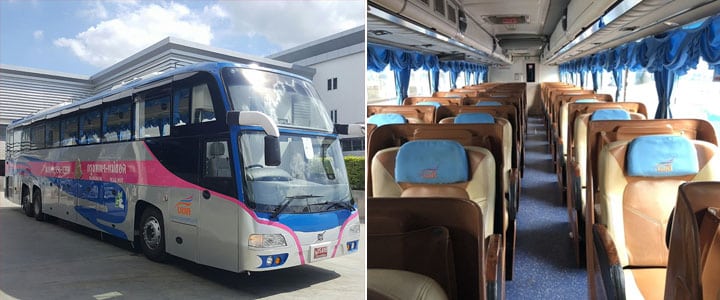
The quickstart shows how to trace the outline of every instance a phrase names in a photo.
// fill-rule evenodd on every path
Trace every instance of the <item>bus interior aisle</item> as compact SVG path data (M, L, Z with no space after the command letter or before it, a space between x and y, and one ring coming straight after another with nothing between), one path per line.
M582 299L587 297L586 270L577 266L568 233L567 211L560 201L560 193L550 154L548 150L547 133L543 125L545 121L539 116L531 116L528 120L528 131L525 142L525 173L523 177L519 211L517 217L517 237L513 280L506 282L506 299Z

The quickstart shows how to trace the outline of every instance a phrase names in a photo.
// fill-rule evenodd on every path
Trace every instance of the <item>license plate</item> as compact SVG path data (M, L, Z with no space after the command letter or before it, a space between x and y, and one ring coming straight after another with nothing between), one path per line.
M325 258L327 258L328 254L328 248L327 246L324 246L320 247L314 248L313 253L313 259L315 260Z

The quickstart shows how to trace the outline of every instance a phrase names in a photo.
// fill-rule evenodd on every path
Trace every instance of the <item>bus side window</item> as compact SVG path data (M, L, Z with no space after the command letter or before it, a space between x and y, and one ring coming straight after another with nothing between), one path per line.
M132 105L128 102L124 102L120 103L115 103L105 108L103 112L103 142L127 141L132 139Z
M99 109L95 109L97 110L92 110L82 115L80 119L80 144L92 144L101 142L100 138L101 130L101 114Z
M78 144L78 118L74 116L66 118L61 121L61 146L70 146Z
M227 141L212 141L206 143L206 160L204 176L207 177L231 177L231 173Z
M138 111L138 125L139 133L138 138L149 138L170 135L170 120L171 116L170 99L170 95L169 88L156 89L139 94L136 99L139 99L137 107Z
M37 125L31 128L30 144L30 149L32 150L37 149L41 149L45 147L45 126L43 125Z
M203 84L195 85L192 89L192 102L191 100L192 110L193 124L200 123L215 121L216 120L211 95L207 84Z
M60 143L60 125L59 121L55 120L47 123L46 128L46 145L50 148L59 147Z
M185 125L189 123L190 105L190 88L181 88L174 91L173 108L173 126L181 126Z

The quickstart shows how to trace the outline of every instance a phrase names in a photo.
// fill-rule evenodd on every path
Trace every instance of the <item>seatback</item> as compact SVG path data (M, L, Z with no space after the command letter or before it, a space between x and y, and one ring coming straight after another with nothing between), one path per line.
M393 268L401 263L403 269L421 273L434 279L448 291L449 298L453 298L453 283L455 283L456 299L485 299L484 253L485 238L483 224L485 223L481 209L476 203L466 199L451 198L447 197L429 198L367 198L367 220L368 241L367 260L368 268ZM426 254L428 245L402 250L395 249L397 244L385 240L385 244L375 243L377 235L397 234L417 231L439 226L446 228L450 238L453 260L446 257L437 257L424 260L414 259ZM440 260L457 262L450 268L445 268L435 263ZM392 252L408 253L406 258L388 254ZM454 270L451 275L447 270ZM448 276L455 280L447 280ZM400 246L407 245L401 242ZM423 266L430 263L432 266ZM426 271L433 268L436 270Z
M367 123L374 124L378 126L393 124L404 124L409 122L402 114L394 113L380 113L378 114L374 114L368 117Z
M594 205L597 216L596 223L605 225L615 244L621 266L628 268L663 267L667 265L668 250L665 244L665 229L676 200L678 186L684 182L720 179L717 153L717 146L705 141L692 140L686 137L677 135L652 135L638 137L631 140L622 140L610 143L599 153L598 190Z
M720 241L720 230L718 212L720 205L720 182L693 182L680 185L677 202L669 231L669 254L665 290L665 299L717 299L720 295Z
M461 98L439 97L408 97L403 100L403 105L417 105L421 103L426 103L435 102L441 105L462 105L463 102Z
M210 144L208 149L209 153L208 170L207 175L214 177L230 177L231 173L230 166L228 158L225 154L225 144L219 142L215 142Z
M373 191L375 197L451 197L472 200L480 206L485 216L493 216L495 209L495 177L488 174L495 174L495 161L492 154L486 149L474 146L463 146L459 142L450 140L415 140L406 143L399 147L388 148L380 151L373 157L371 166ZM486 230L485 236L490 236L493 232L493 218L487 217L484 226Z
M476 96L477 95L477 91L456 92L451 91L447 91L445 92L435 92L433 93L433 97L450 97L459 98Z
M394 113L403 115L407 119L407 123L434 123L436 118L436 108L432 106L388 105L367 105L367 117L370 117L376 114L389 113Z

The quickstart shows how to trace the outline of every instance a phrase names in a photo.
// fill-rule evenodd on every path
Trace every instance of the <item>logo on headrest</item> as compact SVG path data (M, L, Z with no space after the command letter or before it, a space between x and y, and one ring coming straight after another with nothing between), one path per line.
M659 173L668 173L673 171L672 165L674 158L669 159L671 160L660 162L657 164L656 165L656 171Z
M425 179L434 179L437 177L437 173L438 167L434 167L436 168L431 168L425 169L421 171L421 177Z

